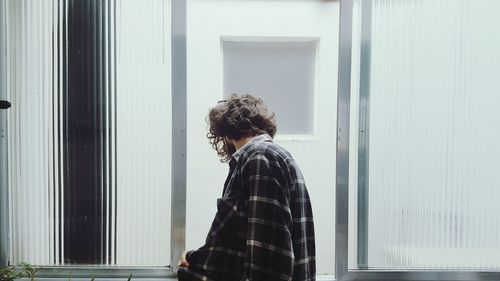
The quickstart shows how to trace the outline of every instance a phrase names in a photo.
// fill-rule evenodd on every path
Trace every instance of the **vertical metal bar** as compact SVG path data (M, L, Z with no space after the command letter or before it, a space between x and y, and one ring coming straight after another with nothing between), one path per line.
M7 110L0 110L0 267L8 266L9 248L9 227L8 222L9 212L8 195L8 168L7 155L8 151L7 132ZM7 6L7 1L1 1L0 4L0 99L7 100L7 28Z
M359 133L358 156L358 198L357 207L358 211L357 222L357 259L358 269L367 269L368 265L368 228L369 218L368 214L369 206L369 112L370 82L371 68L371 36L372 14L372 0L363 0L361 8L361 42L360 65L360 91L359 114Z
M112 230L112 247L111 251L112 255L112 264L116 264L117 249L116 244L117 246L117 218L117 178L117 138L116 140L117 132L117 92L116 88L117 82L117 76L116 72L117 66L117 52L116 19L117 3L113 0L112 9L112 19L111 23L112 25L110 39L111 37L111 47L110 62L112 62L111 67L111 74L112 79L110 80L112 92L111 96L112 116L112 141L113 139L112 158L113 163L112 176L113 180L112 185L112 214L113 219Z
M171 0L171 23L172 89L172 167L171 220L171 249L170 262L173 269L177 271L177 261L185 247L186 206L186 123L187 119L186 88L186 0Z
M351 64L352 34L353 0L340 0L339 55L338 88L337 123L336 172L336 232L335 255L335 270L336 280L340 280L344 276L348 269L348 202L349 196L348 192L349 188L348 184L349 176L349 136L350 106Z

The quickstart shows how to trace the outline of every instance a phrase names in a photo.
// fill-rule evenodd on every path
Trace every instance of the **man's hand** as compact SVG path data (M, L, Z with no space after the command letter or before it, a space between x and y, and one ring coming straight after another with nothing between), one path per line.
M189 267L189 264L186 258L186 253L188 252L184 251L181 256L180 260L178 264L178 266L183 267Z

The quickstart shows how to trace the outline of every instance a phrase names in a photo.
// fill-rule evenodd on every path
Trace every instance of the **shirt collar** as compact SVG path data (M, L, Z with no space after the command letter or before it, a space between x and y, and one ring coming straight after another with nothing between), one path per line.
M237 162L241 156L250 145L259 143L267 141L272 141L272 138L267 134L263 134L254 137L239 149L234 153L232 154L232 158Z

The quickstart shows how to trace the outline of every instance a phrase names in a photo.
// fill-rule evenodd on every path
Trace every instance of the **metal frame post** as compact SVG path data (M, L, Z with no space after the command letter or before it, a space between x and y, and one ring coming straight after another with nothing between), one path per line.
M187 111L186 48L186 10L187 8L185 0L172 0L171 5L171 33L172 55L172 166L171 223L171 251L170 260L172 268L177 271L177 262L185 248L186 206L186 178L187 160L186 162L187 149L186 145Z
M368 248L369 196L369 147L370 93L371 59L371 36L372 14L372 0L363 0L361 8L361 43L360 66L360 91L359 114L359 122L358 167L358 194L357 208L358 212L357 223L357 258L358 268L365 269L368 267Z
M353 4L352 0L340 0L340 6L339 55L338 88L337 115L337 137L336 166L336 228L335 259L336 263L335 267L337 280L344 276L348 268L348 223L349 207L348 203L349 189L349 144L350 114L351 61Z
M9 215L8 192L8 154L7 117L8 109L0 109L0 267L8 266L9 248L9 230L8 219ZM1 1L0 4L0 100L7 100L7 10L7 1Z

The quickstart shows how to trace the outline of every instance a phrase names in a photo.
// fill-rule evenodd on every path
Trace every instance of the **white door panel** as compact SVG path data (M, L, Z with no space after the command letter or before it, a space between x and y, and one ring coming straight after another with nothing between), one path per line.
M224 97L223 86L223 58L222 39L227 38L244 38L248 40L284 41L296 38L313 38L317 39L314 91L314 129L312 134L300 135L282 135L278 134L275 138L276 142L289 150L300 166L305 177L312 201L315 219L318 274L330 274L334 273L335 191L335 148L338 38L338 21L339 3L335 1L222 1L192 0L188 2L187 63L187 85L188 89L187 148L188 157L187 168L187 249L194 249L202 245L216 210L216 198L220 197L224 180L228 170L227 165L220 163L215 152L210 146L206 137L207 127L205 120L208 110ZM283 104L291 101L283 99Z

